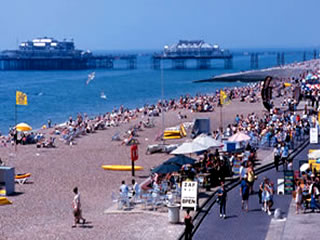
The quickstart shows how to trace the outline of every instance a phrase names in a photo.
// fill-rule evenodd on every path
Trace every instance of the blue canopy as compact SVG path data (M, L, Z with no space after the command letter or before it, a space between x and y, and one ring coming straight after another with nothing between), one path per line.
M185 155L178 155L176 156L175 156L171 158L164 162L164 164L176 164L181 166L185 164L194 164L196 160L192 158L184 156Z
M180 170L181 166L174 164L167 163L169 164L162 163L164 164L162 164L157 167L153 169L152 168L152 173L158 173L165 174L173 172L178 172Z

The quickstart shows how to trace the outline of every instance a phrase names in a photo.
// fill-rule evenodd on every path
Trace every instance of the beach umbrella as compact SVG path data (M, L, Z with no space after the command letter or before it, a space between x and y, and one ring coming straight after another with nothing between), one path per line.
M170 153L171 154L176 154L174 155L183 154L189 154L206 150L208 149L207 147L198 143L194 142L186 142L182 144Z
M179 155L175 156L169 159L162 164L174 164L182 166L182 165L189 164L194 164L196 160L192 158L184 156L185 155Z
M309 167L309 164L307 163L305 163L301 165L300 170L301 172L305 172Z
M153 169L152 168L152 173L165 174L173 172L177 172L179 171L181 166L174 164L168 164L164 163L162 164L157 167Z
M193 142L195 142L207 147L207 149L212 148L218 148L223 146L224 144L221 142L216 140L209 136L205 134L202 134L200 135L193 140Z
M246 134L242 132L239 132L230 137L228 139L229 142L236 142L249 141L251 139L250 136L249 136Z
M20 123L16 125L17 132L18 131L31 131L32 129L32 127L25 123Z

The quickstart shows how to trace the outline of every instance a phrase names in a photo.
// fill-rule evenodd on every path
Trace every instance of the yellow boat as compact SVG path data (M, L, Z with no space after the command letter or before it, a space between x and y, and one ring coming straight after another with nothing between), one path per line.
M12 204L12 202L5 197L0 197L0 205Z
M26 173L22 174L17 174L15 177L15 179L22 179L27 178L31 176L31 173Z
M4 189L0 190L0 195L6 195L6 191L7 190Z
M130 165L102 165L101 167L105 170L122 171L130 171L132 170L132 166ZM136 166L134 167L135 171L143 170L143 167L141 166Z

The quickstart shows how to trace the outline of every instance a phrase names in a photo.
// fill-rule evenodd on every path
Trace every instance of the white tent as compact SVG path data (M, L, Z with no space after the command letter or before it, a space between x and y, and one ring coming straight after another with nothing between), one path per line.
M301 172L305 172L309 167L309 164L307 163L305 163L301 165L300 170Z
M239 142L248 141L252 138L246 134L242 132L239 132L233 135L234 136L229 137L228 141L231 142Z
M209 136L205 134L202 134L200 135L193 140L193 142L198 143L206 147L208 148L206 149L213 148L218 148L223 146L224 144L221 142L216 140Z
M316 150L312 151L312 152L308 154L308 158L311 159L316 159L320 158L320 150Z
M170 153L171 154L189 154L201 151L203 151L209 149L205 146L195 142L186 142L182 144L177 148Z

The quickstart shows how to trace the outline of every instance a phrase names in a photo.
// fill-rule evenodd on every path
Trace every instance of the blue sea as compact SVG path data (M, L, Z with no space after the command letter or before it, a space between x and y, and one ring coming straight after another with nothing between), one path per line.
M7 135L9 127L15 125L15 91L20 90L28 95L28 106L17 106L17 122L25 122L37 130L51 118L52 123L60 123L66 121L70 115L75 117L77 113L86 113L90 116L106 113L121 104L129 108L141 107L146 103L151 104L156 103L162 96L162 85L165 99L175 98L188 93L192 95L199 93L211 93L220 88L246 85L239 82L227 83L223 82L217 83L192 83L193 80L205 79L228 72L236 72L250 69L250 56L235 54L233 61L233 69L225 70L223 61L217 60L213 62L213 68L206 70L189 69L181 70L170 69L170 62L164 63L163 78L161 78L161 70L151 69L151 52L141 51L134 51L139 54L137 61L137 69L131 70L125 69L125 62L117 62L113 70L99 69L95 70L97 77L86 86L86 81L92 70L74 71L0 71L0 132ZM276 55L260 55L259 60L259 68L271 67L276 65ZM286 63L302 61L302 53L286 55ZM101 99L101 91L106 95L106 99ZM311 53L307 55L307 60L312 58ZM232 52L246 52L239 49ZM194 66L191 61L190 67Z

